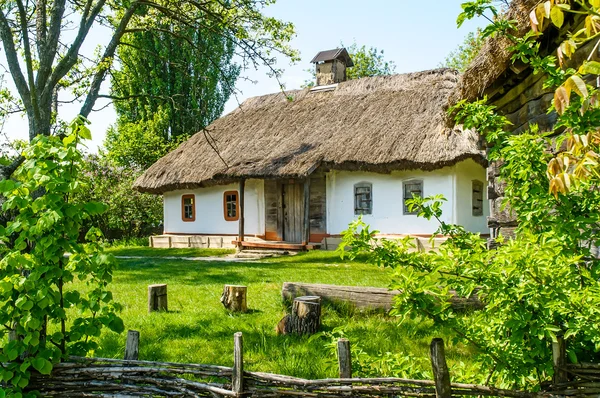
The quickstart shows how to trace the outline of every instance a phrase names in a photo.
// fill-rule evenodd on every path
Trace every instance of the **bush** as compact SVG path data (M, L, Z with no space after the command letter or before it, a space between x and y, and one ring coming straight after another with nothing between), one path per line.
M82 178L82 183L87 187L77 194L80 200L89 200L101 202L107 205L107 211L92 218L90 222L97 226L108 240L140 238L162 232L162 221L163 215L162 198L159 196L140 193L132 189L135 179L141 174L142 170L117 166L109 160L97 155L90 155L85 160L85 171Z

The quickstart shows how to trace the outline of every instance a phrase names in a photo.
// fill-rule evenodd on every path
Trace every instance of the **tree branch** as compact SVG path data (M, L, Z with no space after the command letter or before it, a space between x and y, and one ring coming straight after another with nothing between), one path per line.
M28 82L30 91L31 105L36 127L41 119L35 84L33 68L33 62L31 52L31 45L29 40L29 36L27 14L24 6L22 0L16 0L17 4L21 28L23 37L22 38L24 49L25 61L27 72Z
M100 62L101 66L94 76L86 99L80 111L81 116L87 117L91 111L98 97L100 88L108 69L108 64L112 64L112 60L114 56L119 43L126 30L127 26L139 4L139 1L134 1L125 12L120 22L104 52Z
M17 52L15 46L11 28L7 19L2 10L0 8L0 37L4 46L5 55L7 59L8 66L18 92L22 100L26 110L30 111L32 107L31 100L30 91L20 66Z
M94 7L90 10L92 2L89 0L82 16L78 33L70 48L54 69L44 87L42 94L43 96L50 95L59 81L64 77L75 64L77 62L79 51L96 18L101 11L106 1L107 0L99 0Z
M66 0L55 0L53 3L50 24L48 31L47 36L43 41L43 46L38 45L39 61L40 63L38 72L36 78L36 86L38 91L42 91L46 84L52 69L52 65L57 51L60 36L61 22L64 16ZM44 26L44 31L48 27ZM45 4L46 0L42 0Z

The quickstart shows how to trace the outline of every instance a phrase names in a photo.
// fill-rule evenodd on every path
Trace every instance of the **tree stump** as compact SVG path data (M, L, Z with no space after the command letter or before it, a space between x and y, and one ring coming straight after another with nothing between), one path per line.
M154 285L148 285L148 312L161 311L168 311L167 296L167 284L156 284Z
M320 329L321 323L321 298L317 296L302 296L293 300L292 313L287 323L287 333L304 334L314 334Z
M247 312L247 286L231 285L225 285L223 291L222 295L220 299L225 308L233 312Z

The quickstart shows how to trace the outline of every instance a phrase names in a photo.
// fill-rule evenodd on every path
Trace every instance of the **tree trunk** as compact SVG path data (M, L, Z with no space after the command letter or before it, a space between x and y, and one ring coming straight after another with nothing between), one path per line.
M247 312L247 286L229 285L225 285L223 291L222 295L220 300L224 307L233 312Z
M314 334L320 329L321 323L321 301L320 297L312 296L303 296L295 299L292 308L292 313L286 324L286 333L305 334Z

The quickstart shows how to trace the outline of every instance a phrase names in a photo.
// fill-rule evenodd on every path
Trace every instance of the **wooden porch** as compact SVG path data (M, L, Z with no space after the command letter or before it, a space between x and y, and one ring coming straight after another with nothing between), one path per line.
M315 250L320 248L320 244L308 243L310 244L300 243L281 242L273 241L259 241L235 240L231 243L237 247L241 250L248 249L277 250L302 251L306 251Z

